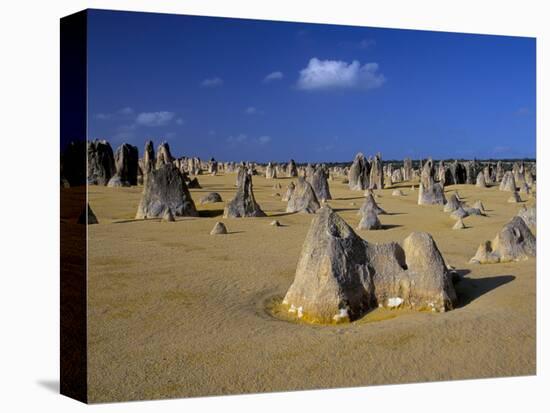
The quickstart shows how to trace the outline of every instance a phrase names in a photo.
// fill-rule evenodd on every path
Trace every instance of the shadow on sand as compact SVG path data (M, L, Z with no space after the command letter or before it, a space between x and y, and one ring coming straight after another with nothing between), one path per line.
M199 213L199 217L205 217L210 218L215 217L222 216L224 211L223 209L214 209L212 210L202 210L198 211Z
M388 230L390 229L402 227L404 225L392 224L382 224L382 230Z
M37 383L40 386L51 392L58 394L60 393L60 384L59 380L38 380Z
M363 199L366 197L362 196L358 196L354 197L344 197L332 199L335 201L341 201L352 200Z
M462 277L455 283L455 287L458 297L458 303L457 308L463 307L474 301L481 296L493 290L514 280L516 277L512 275L501 275L497 276L473 279ZM461 276L469 273L468 269L461 271L457 271Z

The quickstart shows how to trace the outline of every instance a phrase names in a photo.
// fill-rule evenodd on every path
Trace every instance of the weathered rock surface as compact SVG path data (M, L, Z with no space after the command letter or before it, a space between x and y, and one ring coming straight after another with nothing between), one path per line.
M200 204L206 204L219 202L223 202L222 198L220 194L216 192L210 192L210 193L206 195L200 199Z
M131 184L127 181L123 181L121 177L117 174L115 174L109 181L107 184L108 187L129 187L130 185Z
M422 169L421 180L418 195L418 205L433 205L435 204L444 205L447 203L444 193L444 188L440 183L436 183L434 179L435 170L431 159L428 159L425 163Z
M375 230L382 229L382 225L376 213L373 209L367 209L363 215L358 225L357 230Z
M298 177L298 170L295 161L292 159L291 159L287 167L287 173L289 177Z
M473 205L473 208L478 209L481 213L485 213L486 211L484 206L481 200L477 200Z
M327 179L328 172L322 167L318 167L312 174L311 178L308 179L315 193L318 200L321 201L331 200L332 198L330 191L329 186Z
M479 246L475 255L469 262L478 264L519 261L527 259L536 256L536 238L529 229L525 221L518 216L514 216L511 221L507 223L497 235L493 241L486 241Z
M374 286L369 268L365 241L355 234L346 222L325 205L314 218L307 234L299 260L294 281L286 294L283 303L289 306L289 311L308 321L326 323L355 320L375 306Z
M421 310L444 311L453 308L456 296L447 268L435 243L430 235L425 233L413 233L405 239L403 249L395 242L384 244L371 244L359 237L346 222L327 206L323 206L313 220L303 245L294 280L283 301L289 312L306 321L313 322L330 323L356 320L370 310L379 306L390 307L406 307Z
M370 166L369 187L371 189L384 189L384 176L381 155L377 154L373 159Z
M125 186L137 185L138 167L138 147L125 143L124 143L116 149L114 157L115 159L116 174Z
M516 185L513 173L510 171L506 171L508 172L505 172L501 182L499 188L502 191L506 191L515 192L516 190Z
M476 187L485 188L487 187L486 178L484 172L480 171L477 176L476 181Z
M529 207L523 206L519 211L517 215L518 216L522 218L528 226L536 227L536 207L534 206Z
M282 201L287 202L289 201L295 189L295 185L294 182L290 182L290 183L287 187L287 189L284 196L283 195Z
M210 235L218 235L227 234L228 232L226 227L224 223L222 222L216 222L215 226L213 228L210 233Z
M162 221L165 222L175 222L175 218L170 208L166 208L162 216Z
M157 149L156 160L155 165L156 169L158 169L163 165L168 164L172 164L172 163L174 159L171 154L169 144L166 142L162 142Z
M364 190L368 189L369 185L370 176L370 166L368 162L362 153L358 153L355 158L349 170L348 177L348 185L351 190Z
M379 206L376 202L372 193L372 192L369 191L366 195L364 203L363 203L358 212L358 215L365 215L368 210L373 210L377 215L381 215L386 214L386 211Z
M144 184L144 189L135 219L162 217L166 209L170 209L174 216L198 216L195 206L182 175L176 166L172 164L165 164L159 168L150 172Z
M294 190L291 195L287 204L286 212L314 213L320 208L320 204L312 187L303 177L299 177Z
M273 166L271 162L269 162L266 168L265 175L266 179L273 179L277 178L277 171L275 167Z
M254 196L253 190L252 177L245 168L240 168L238 174L240 175L238 179L239 185L237 189L235 197L228 203L224 210L224 218L253 217L264 217L266 215L257 203Z
M149 140L146 142L144 150L143 160L142 165L143 163L143 169L144 182L146 179L146 175L150 173L155 167L155 156L153 142Z
M462 203L454 193L452 193L444 207L444 212L453 212L462 207Z
M110 179L116 172L113 152L110 144L105 140L96 140L88 142L87 152L88 156L88 184L93 185L107 185Z

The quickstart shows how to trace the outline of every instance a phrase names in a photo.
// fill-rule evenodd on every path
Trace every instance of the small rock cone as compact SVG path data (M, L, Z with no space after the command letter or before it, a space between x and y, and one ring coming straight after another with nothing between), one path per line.
M220 222L217 222L213 228L210 233L210 235L214 235L227 234L227 229L224 223Z

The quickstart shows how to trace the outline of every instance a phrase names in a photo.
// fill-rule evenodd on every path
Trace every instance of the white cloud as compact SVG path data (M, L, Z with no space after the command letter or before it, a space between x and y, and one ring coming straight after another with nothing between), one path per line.
M349 63L343 61L327 60L320 60L316 58L311 58L307 67L301 70L297 85L298 88L304 90L320 90L344 88L373 89L381 86L386 80L383 74L378 73L378 63L368 63L361 66L359 62L355 60Z
M275 80L281 80L284 76L282 72L278 71L274 71L265 76L264 80L263 81L267 83L268 83Z
M266 144L270 142L271 141L271 137L269 136L263 135L265 136L261 136L258 138L258 142L261 144Z
M175 121L175 123L179 125L182 125L186 122L181 118L177 118Z
M205 79L201 82L201 86L204 87L211 88L220 86L223 84L223 80L222 79L218 77L213 77L215 78L209 78Z
M137 116L136 121L137 124L150 127L163 126L169 123L175 116L174 112L162 111L157 112L147 112L141 113Z
M124 107L119 110L118 113L122 115L132 115L134 114L134 110L130 107Z
M247 135L245 134L240 134L236 136L230 136L227 138L227 142L232 144L241 143L245 142L247 139Z

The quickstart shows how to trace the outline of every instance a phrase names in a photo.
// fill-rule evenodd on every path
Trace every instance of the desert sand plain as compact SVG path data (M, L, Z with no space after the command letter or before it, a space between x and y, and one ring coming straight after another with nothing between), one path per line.
M391 189L377 190L377 203L389 213L380 217L384 230L355 232L372 243L401 241L413 231L430 232L447 262L464 276L455 286L460 301L456 309L443 313L377 309L351 324L315 325L291 321L278 305L292 283L304 239L314 215L285 213L286 204L276 192L283 194L291 178L267 180L262 176L253 176L255 198L268 217L222 219L224 203L200 205L199 199L210 192L219 192L225 202L234 198L236 174L198 177L202 188L190 190L201 217L176 217L176 222L163 222L159 219L134 220L143 187L117 188L90 185L88 199L100 224L88 226L89 239L88 318L88 371L89 401L94 402L282 391L536 374L536 259L517 262L480 265L468 263L481 242L492 239L523 204L508 204L509 192L499 191L498 186L483 189L470 185L445 186L447 196L456 190L469 205L481 199L488 215L465 217L466 230L451 230L455 221L438 205L417 206L418 188L413 193L410 183L395 184ZM355 229L361 217L356 213L363 201L363 191L351 191L340 177L330 183L331 207ZM217 220L226 223L228 235L209 234ZM403 189L403 198L390 195L395 187ZM268 225L276 218L282 227ZM277 181L283 189L272 189Z

